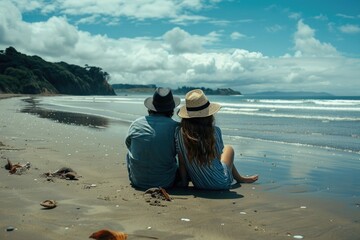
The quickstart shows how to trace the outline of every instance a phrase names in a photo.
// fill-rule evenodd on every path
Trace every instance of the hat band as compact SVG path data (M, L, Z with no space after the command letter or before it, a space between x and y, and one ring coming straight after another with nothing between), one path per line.
M187 111L198 111L202 110L206 108L211 104L209 103L211 102L207 101L208 102L203 105L198 107L186 107Z
M170 101L169 103L169 101L165 102L159 101L153 101L153 105L156 106L166 106L175 105L174 101Z

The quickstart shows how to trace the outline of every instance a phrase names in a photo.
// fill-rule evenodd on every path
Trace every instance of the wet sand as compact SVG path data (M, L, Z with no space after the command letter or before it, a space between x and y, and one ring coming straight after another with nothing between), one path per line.
M356 239L360 234L360 207L356 203L352 206L328 199L320 198L310 198L305 195L287 194L281 189L277 191L268 191L268 182L262 182L261 176L257 184L245 184L229 191L204 191L193 189L174 189L168 191L173 201L160 201L162 206L154 206L146 202L142 191L135 190L129 184L125 162L126 149L123 141L129 125L121 124L107 128L97 128L78 125L70 125L22 112L24 103L18 98L7 98L0 100L0 191L1 198L0 213L0 239L88 239L91 233L105 228L128 233L130 239L142 239L135 234L164 239L293 239L297 234L306 239ZM62 167L70 167L80 175L79 180L70 180L54 178L51 182L41 175L46 172L52 172ZM30 161L31 167L21 175L9 173L4 167L7 161L24 164ZM57 200L57 207L47 210L40 207L40 202L47 199ZM256 155L246 151L245 155Z

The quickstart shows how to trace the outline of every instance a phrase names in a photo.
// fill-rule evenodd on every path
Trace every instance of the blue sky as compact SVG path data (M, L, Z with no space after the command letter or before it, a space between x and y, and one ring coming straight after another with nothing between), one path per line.
M182 86L229 87L245 93L262 91L324 91L338 95L360 95L360 1L356 0L329 1L309 0L258 1L252 0L132 0L80 0L1 0L0 5L0 49L12 46L23 53L40 56L46 60L54 62L62 61L83 66L87 64L100 67L111 75L110 83L132 83L174 87Z

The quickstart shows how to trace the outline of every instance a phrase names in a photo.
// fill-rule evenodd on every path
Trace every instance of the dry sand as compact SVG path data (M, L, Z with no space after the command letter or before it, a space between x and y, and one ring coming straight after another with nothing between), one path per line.
M129 184L125 162L126 149L124 143L124 139L128 126L124 125L109 129L97 129L72 125L66 125L20 112L22 103L19 97L0 100L0 193L1 198L0 213L0 239L88 239L91 233L105 228L128 233L130 239L146 239L135 235L141 235L165 239L294 239L294 235L301 235L305 239L359 239L360 234L359 221L359 206L352 213L333 201L328 202L321 199L301 198L296 195L289 196L262 190L261 177L257 184L244 184L240 187L229 191L204 191L192 189L174 189L168 191L173 200L160 202L166 206L153 206L146 202L142 191L135 190ZM55 178L52 182L41 176L45 172L54 171L62 167L70 167L82 176L76 181ZM31 162L31 168L22 174L10 174L4 167L8 160L17 163ZM47 199L54 199L58 203L56 208L47 210L40 207L40 202Z

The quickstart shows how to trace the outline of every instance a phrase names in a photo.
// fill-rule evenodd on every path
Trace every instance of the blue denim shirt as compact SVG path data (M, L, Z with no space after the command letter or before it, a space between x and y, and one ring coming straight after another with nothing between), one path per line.
M151 187L162 187L166 188L172 186L175 179L177 168L175 137L174 138L175 128L180 124L171 118L160 115L148 115L150 116L141 117L134 121L129 128L125 142L128 149L127 160L127 164L130 182L136 187L147 189Z

